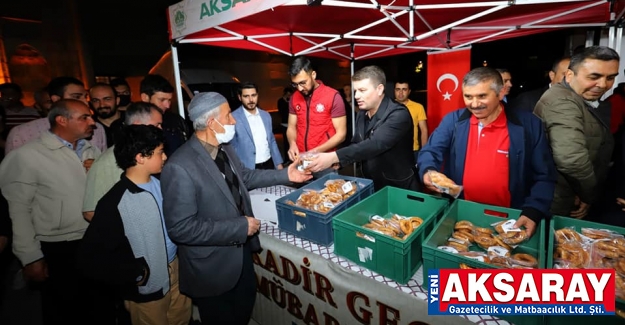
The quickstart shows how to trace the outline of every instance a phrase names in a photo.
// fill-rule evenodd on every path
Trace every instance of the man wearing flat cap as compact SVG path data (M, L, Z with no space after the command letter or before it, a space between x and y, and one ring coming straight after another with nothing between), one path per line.
M180 284L180 291L191 297L198 307L201 319L213 324L248 324L256 297L256 282L252 260L252 254L261 250L258 234L260 222L254 218L248 189L306 181L313 176L297 171L295 163L282 170L250 170L244 167L229 144L235 133L235 122L226 99L217 92L198 93L189 104L188 111L195 130L194 136L184 144L170 157L161 174L164 216L170 238L178 245Z

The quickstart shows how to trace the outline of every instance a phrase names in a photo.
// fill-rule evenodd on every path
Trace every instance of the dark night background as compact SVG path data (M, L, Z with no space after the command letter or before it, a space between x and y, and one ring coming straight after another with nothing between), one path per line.
M89 63L95 76L129 76L145 74L169 48L166 15L166 7L179 1L172 0L133 1L109 0L104 2L96 3L92 1L76 1L77 21L85 49L89 56ZM546 74L553 60L565 54L568 31L558 31L548 33L479 44L474 44L472 48L472 67L480 66L485 59L489 66L506 68L511 71L513 78L513 95L520 90L520 85L524 85L524 89L530 89L542 86L546 81ZM416 52L410 54L356 62L356 68L371 64L380 65L387 73L388 79L405 78L411 81L413 90L424 90L426 85L427 65L425 52ZM238 60L264 61L269 56L265 53L237 50L209 46L185 45L180 46L182 65L193 57ZM42 0L8 1L0 1L0 16L42 20L48 9L65 0ZM426 65L420 73L415 73L415 68L420 60ZM5 28L5 33L10 32L14 34L20 32L14 28ZM281 57L273 60L289 62L287 57ZM11 48L6 48L7 53L10 57ZM62 19L72 19L70 14ZM270 57L277 57L282 55L275 54Z

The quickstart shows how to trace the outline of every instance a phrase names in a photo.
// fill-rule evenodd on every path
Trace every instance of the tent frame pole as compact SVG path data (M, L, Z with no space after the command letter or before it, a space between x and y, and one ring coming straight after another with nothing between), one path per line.
M350 75L351 95L350 93L351 99L351 110L352 130L352 139L355 133L355 117L356 113L355 110L355 106L354 91L352 78L355 72L355 64L354 53L355 47L354 43L350 43ZM354 177L358 176L357 175L357 165L354 161L353 165L353 169Z
M174 75L175 84L177 96L178 109L180 115L184 120L185 116L185 109L183 101L182 91L183 91L181 83L179 64L178 57L177 47L172 41L171 46L172 60Z

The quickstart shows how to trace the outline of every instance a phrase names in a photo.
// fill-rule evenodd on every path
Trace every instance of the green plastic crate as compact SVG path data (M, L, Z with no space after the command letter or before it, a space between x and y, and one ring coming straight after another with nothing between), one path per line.
M457 199L454 203L449 206L446 213L423 243L423 274L427 275L429 269L458 269L461 262L474 268L485 269L499 268L461 255L448 252L436 248L445 244L453 232L456 221L467 220L479 227L491 227L490 225L505 218L516 219L520 218L521 211L513 209L487 205ZM545 268L547 261L546 255L545 234L546 230L545 221L543 220L530 240L518 246L513 252L530 254L538 259L538 268ZM543 324L544 316L505 316L501 315L496 316L518 325L528 325ZM485 251L474 244L469 250L480 251ZM429 285L427 279L423 284L424 289Z
M480 204L463 200L455 200L430 235L425 241L423 246L424 256L424 275L430 269L455 269L459 268L459 264L463 263L476 268L498 268L498 267L456 254L444 251L436 247L444 245L453 232L456 221L465 220L472 222L475 226L490 228L492 223L503 220L501 218L518 219L520 216L520 210L506 208ZM547 262L545 242L540 239L545 238L545 221L543 220L538 226L538 228L530 240L519 245L513 252L516 253L526 253L536 257L538 261L538 268L545 268ZM485 251L476 245L472 245L470 250L475 251ZM425 281L423 286L427 286L427 281Z
M421 247L423 240L432 229L437 217L443 214L448 203L447 199L392 187L386 187L336 216L333 220L335 254L346 258L366 268L403 284L407 283L422 264L422 252ZM405 240L397 240L362 227L372 215L377 215L387 218L391 218L391 213L407 216L417 216L423 219L423 224L419 227ZM365 239L357 234L367 235L369 239ZM366 256L361 256L363 252L372 252Z
M581 232L581 228L590 228L607 229L625 235L625 228L617 227L593 222L566 217L554 216L550 223L549 230L547 268L553 268L553 253L555 242L555 230L568 227L574 227L576 231ZM596 315L592 316L546 316L546 325L558 325L562 324L571 325L584 325L594 323L603 325L620 324L625 324L625 319L615 316L601 316ZM625 310L625 301L617 298L616 303L616 309Z

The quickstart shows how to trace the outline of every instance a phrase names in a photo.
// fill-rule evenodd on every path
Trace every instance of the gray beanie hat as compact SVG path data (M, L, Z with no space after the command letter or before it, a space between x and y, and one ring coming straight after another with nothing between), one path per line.
M198 118L207 112L217 108L219 106L224 103L227 103L227 99L222 95L216 92L204 92L198 94L194 96L190 103L188 107L189 117L192 122L195 122L197 118Z

